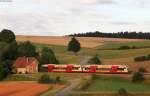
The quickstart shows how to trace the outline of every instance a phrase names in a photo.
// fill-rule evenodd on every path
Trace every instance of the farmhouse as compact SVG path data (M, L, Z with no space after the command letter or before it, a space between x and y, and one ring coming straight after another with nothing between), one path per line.
M15 73L19 73L19 74L23 73L23 74L27 73L32 74L33 73L37 73L38 71L38 60L36 58L32 57L21 57L17 58L17 59L14 64L13 67L13 72Z

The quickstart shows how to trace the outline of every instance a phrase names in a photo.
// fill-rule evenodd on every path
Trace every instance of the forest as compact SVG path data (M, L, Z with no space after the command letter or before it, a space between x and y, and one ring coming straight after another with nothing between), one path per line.
M121 38L136 39L150 39L150 33L148 32L127 32L129 31L123 32L111 33L95 31L96 32L90 32L73 34L72 34L68 36L82 37L100 37L115 38Z

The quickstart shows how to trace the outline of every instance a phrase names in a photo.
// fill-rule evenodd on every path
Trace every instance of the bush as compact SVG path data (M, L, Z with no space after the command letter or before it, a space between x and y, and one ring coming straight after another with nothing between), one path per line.
M144 76L142 72L135 72L132 77L132 81L135 82L140 82L144 80L145 80Z
M145 56L139 56L141 57L136 57L135 56L134 61L138 62L142 61L146 61L147 59L147 57Z
M140 67L138 71L141 72L146 73L147 71L144 67Z
M40 76L38 82L41 83L47 84L48 83L53 83L53 80L50 78L48 74L44 74Z
M127 91L123 88L120 88L118 91L119 96L127 96L128 95Z
M136 62L142 61L146 61L150 60L150 54L146 56L142 56L134 58L134 61L138 61Z
M132 49L137 49L139 47L133 46L132 45Z
M150 60L150 54L148 55L147 56L147 60Z
M88 61L88 63L93 64L101 64L101 60L99 59L98 55L96 55Z
M120 46L119 50L120 49L132 49L128 46Z
M60 76L57 76L55 80L55 82L60 82L61 80Z

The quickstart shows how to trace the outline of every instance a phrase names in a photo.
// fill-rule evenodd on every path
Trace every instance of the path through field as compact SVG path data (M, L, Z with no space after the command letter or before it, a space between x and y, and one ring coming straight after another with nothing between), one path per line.
M70 82L70 85L65 88L64 89L57 93L56 94L55 96L69 96L71 91L80 83L80 79L74 79L76 80L72 80L68 81Z

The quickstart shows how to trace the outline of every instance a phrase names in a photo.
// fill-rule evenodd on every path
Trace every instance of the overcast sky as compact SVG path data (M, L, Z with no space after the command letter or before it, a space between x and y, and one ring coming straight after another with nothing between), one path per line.
M4 29L5 28L13 30L16 34L21 35L63 35L73 33L85 32L94 31L115 32L122 31L143 31L150 32L150 0L12 0L13 1L11 2L3 2L6 1L11 1L11 0L0 0L0 30Z

